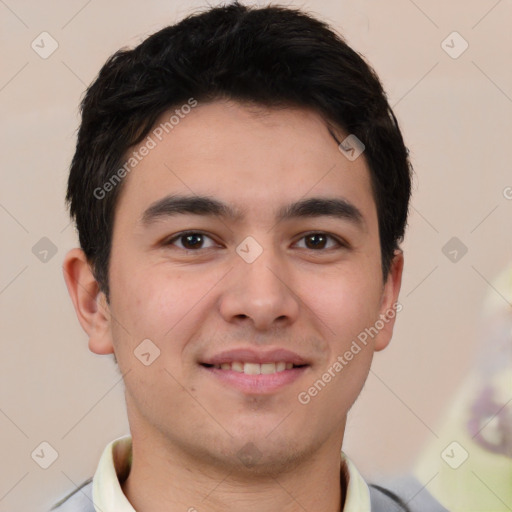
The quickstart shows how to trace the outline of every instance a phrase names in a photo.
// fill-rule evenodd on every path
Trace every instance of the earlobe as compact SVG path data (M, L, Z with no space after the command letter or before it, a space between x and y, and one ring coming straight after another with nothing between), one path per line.
M381 304L379 313L382 327L375 339L375 350L380 351L387 347L392 337L396 316L402 308L398 300L402 278L404 262L403 251L399 249L395 251L386 282L384 284L381 300Z
M74 248L66 254L63 265L63 273L67 288L75 309L80 324L89 337L89 349L93 352L99 354L108 354L114 352L111 336L110 319L110 311L103 292L101 292L84 252L78 248Z

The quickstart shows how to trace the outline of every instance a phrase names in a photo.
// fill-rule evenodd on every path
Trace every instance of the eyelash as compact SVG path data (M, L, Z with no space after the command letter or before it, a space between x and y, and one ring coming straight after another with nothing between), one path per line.
M306 247L304 249L315 252L326 252L326 251L338 248L347 248L349 247L347 243L335 236L325 232L319 231L312 231L302 235L302 237L298 240L302 240L309 236L316 235L320 235L324 236L338 244L338 247L325 248L319 249L310 249ZM204 237L208 238L213 241L212 237L200 231L185 231L175 235L164 243L165 246L171 246L176 241L190 235L200 235ZM177 248L189 252L198 252L202 250L207 250L213 247L194 249L189 249L182 247Z

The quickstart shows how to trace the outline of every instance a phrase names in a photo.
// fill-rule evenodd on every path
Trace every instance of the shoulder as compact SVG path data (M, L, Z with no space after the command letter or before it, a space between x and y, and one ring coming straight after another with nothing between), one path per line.
M49 512L95 512L92 496L92 477L91 477L80 485L79 487L63 498L52 507Z
M381 483L369 484L371 507L372 512L448 512L428 491L418 480L411 476L405 476Z

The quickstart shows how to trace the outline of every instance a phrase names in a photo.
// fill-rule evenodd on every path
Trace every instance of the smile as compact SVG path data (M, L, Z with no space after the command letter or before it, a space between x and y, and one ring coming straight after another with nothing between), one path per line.
M223 370L229 370L240 373L243 373L247 375L272 374L292 369L294 366L298 367L299 365L293 365L293 363L284 361L263 363L261 364L249 362L233 361L235 362L229 363L229 362L220 364L212 365L213 368Z
M311 367L308 365L294 366L291 362L264 363L260 364L256 363L245 363L234 361L231 363L223 363L214 365L202 364L200 366L209 376L222 385L232 389L235 389L244 394L257 395L266 395L273 394L281 390L290 385L302 376Z

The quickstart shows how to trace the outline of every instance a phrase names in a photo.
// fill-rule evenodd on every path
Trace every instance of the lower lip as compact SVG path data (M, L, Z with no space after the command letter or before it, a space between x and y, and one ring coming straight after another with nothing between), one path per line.
M238 372L230 370L224 370L212 367L207 367L203 366L201 367L228 386L236 388L244 393L255 394L269 394L275 392L292 383L302 376L309 366L298 367L271 374L267 374L249 375L242 372Z

